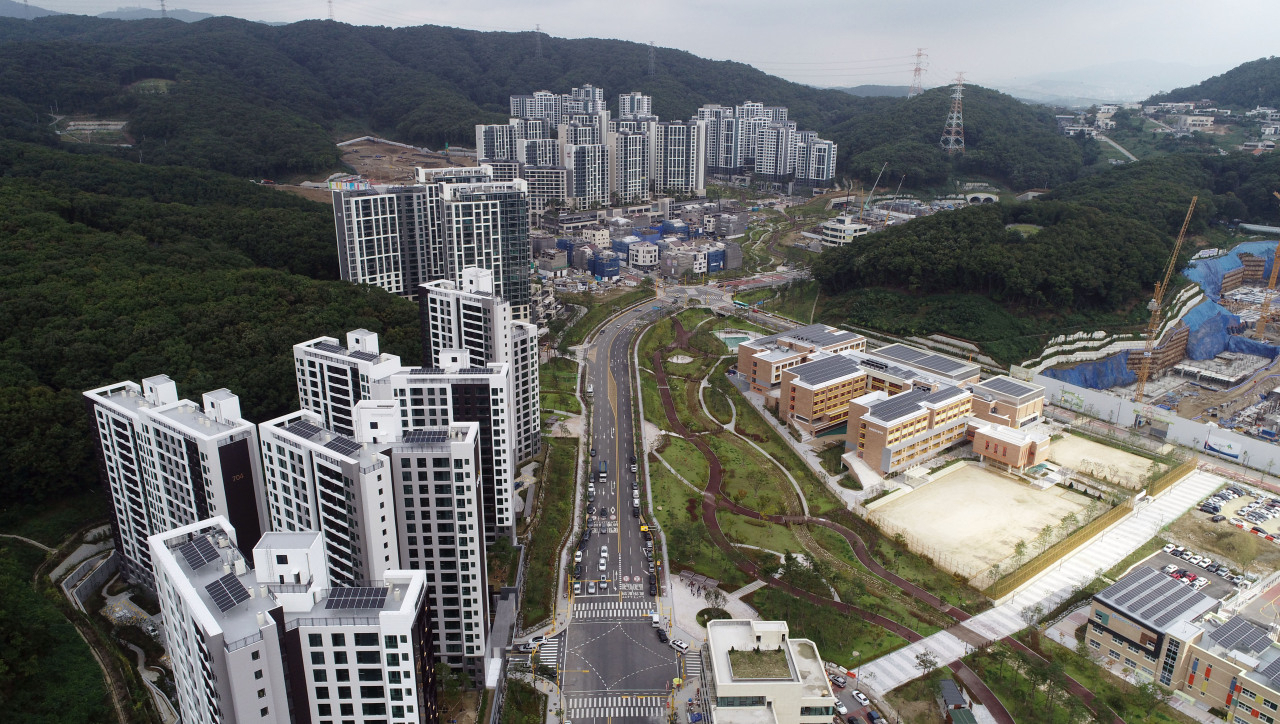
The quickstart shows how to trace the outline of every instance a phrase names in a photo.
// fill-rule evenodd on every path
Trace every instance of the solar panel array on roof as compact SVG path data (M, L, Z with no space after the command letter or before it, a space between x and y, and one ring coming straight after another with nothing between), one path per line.
M924 401L931 403L938 403L962 397L966 392L958 388L949 386L944 386L936 391L928 393Z
M360 452L362 448L361 444L344 437L335 437L324 445L325 448L349 457L353 456Z
M1013 396L1022 396L1036 391L1035 387L1013 380L1007 377L998 377L979 383L985 388Z
M196 571L214 560L218 560L219 556L216 548L206 536L201 536L180 546L179 551L191 568Z
M966 367L974 367L969 363L962 362L940 355L926 352L895 343L875 351L875 353L914 366L932 370L947 374L955 372Z
M364 361L373 361L377 359L378 355L363 351L353 351L348 353L349 357Z
M388 593L388 587L355 587L330 589L325 609L379 609L383 607Z
M1213 603L1212 599L1164 575L1152 568L1144 566L1133 572L1095 596L1095 599L1121 613L1154 628L1161 630L1177 619L1192 611L1193 616L1209 610Z
M327 342L318 342L312 346L314 349L327 352L339 354L345 354L348 352L345 348L335 344Z
M919 402L927 395L922 391L914 390L910 392L902 393L883 401L873 404L869 410L870 414L878 418L891 421L904 415L913 413L921 409Z
M1240 616L1235 616L1209 635L1217 644L1229 649L1245 650L1255 653L1265 650L1270 644L1269 636L1264 630Z
M857 371L859 367L858 362L842 355L834 356L799 365L792 369L799 379L805 383L817 385Z
M1271 682L1273 686L1277 683L1277 678L1280 677L1280 657L1263 666L1265 667L1257 670L1259 674L1265 677Z
M285 427L284 430L291 434L310 439L317 435L321 432L321 428L309 422L302 421L293 423Z
M443 430L412 430L404 433L403 440L406 443L418 444L423 443L432 443L445 442L448 438L448 432Z
M468 374L483 375L492 374L492 370L488 368L479 367L477 368L463 368L459 370L459 374Z
M224 613L238 604L248 600L250 596L247 590L234 573L229 573L206 585L206 590L219 610Z

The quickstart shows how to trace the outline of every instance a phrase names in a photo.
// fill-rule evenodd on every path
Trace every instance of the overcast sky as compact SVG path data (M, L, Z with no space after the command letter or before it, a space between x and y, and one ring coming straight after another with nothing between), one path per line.
M564 38L597 37L656 43L710 58L741 61L790 80L821 86L872 84L908 85L916 47L927 48L926 86L946 84L962 69L971 81L989 86L1016 84L1036 75L1131 61L1150 61L1180 65L1175 74L1191 83L1244 62L1275 53L1272 29L1280 19L1280 3L1275 0L1068 0L988 0L979 3L954 0L648 0L629 2L603 0L333 0L335 19L345 23L394 26L436 24L483 30L523 31L539 25L545 33ZM170 7L269 21L290 21L328 16L327 0L166 0ZM159 8L159 0L31 0L31 4L62 12L94 14L131 4Z

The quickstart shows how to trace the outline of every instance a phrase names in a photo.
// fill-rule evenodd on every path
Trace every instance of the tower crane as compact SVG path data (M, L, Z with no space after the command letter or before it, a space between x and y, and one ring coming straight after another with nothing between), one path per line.
M1255 338L1265 342L1265 334L1272 298L1276 289L1277 273L1280 268L1276 255L1273 253L1272 267L1267 288L1264 295L1259 317L1255 329ZM1273 191L1273 195L1280 199L1280 192ZM1276 247L1280 251L1280 244Z
M1195 207L1199 196L1193 196L1185 218L1178 235L1162 281L1156 284L1152 300L1148 304L1151 315L1147 331L1143 356L1139 368L1133 401L1139 403L1144 401L1145 386L1150 376L1155 343L1162 317L1162 306L1176 266L1178 257Z

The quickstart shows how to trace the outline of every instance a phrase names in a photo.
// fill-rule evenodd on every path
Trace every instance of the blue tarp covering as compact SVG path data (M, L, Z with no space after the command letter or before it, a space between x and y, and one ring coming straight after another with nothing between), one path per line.
M1267 258L1264 277L1269 276L1277 241L1272 241L1242 242L1221 258L1195 261L1183 273L1189 279L1199 284L1211 301L1204 301L1189 311L1182 320L1190 329L1186 357L1196 360L1210 359L1226 351L1262 356L1273 359L1280 353L1280 348L1238 335L1245 330L1239 318L1217 303L1221 296L1222 274L1242 266L1239 257L1240 253L1249 253ZM1125 368L1128 351L1102 360L1083 363L1067 369L1046 369L1044 375L1096 390L1136 382L1136 375Z
M1126 351L1100 360L1081 363L1070 368L1062 369L1049 368L1042 372L1046 376L1072 384L1093 389L1104 389L1136 382L1136 374L1127 368L1127 360L1129 352Z

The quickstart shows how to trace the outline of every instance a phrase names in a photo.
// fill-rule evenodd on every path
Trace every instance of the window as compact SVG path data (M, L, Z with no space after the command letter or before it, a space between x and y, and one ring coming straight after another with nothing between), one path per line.
M324 653L322 652L316 651L311 653L311 661L313 665L324 665L325 661Z
M346 686L342 686L337 688L338 699L351 699L351 687Z
M376 651L358 651L356 654L356 664L377 665L379 662L379 653ZM346 663L344 661L339 663Z
M341 682L346 682L350 681L350 669L338 669L335 673L336 677L336 681Z
M254 680L258 680L262 679L263 675L263 671L259 669L255 671L254 676Z
M378 682L382 681L382 668L362 668L358 670L358 677L359 681L370 682Z
M1256 693L1246 688L1241 688L1240 693L1241 697L1251 699L1256 699L1257 697Z
M255 650L251 652L251 660L255 660L255 661L260 659L260 651Z
M332 645L336 647L340 647L345 646L345 635L341 633L331 633L331 639Z
M260 715L261 717L265 717L268 715L269 711L268 707L264 707L260 709Z
M328 687L315 687L315 693L316 699L321 700L329 698L329 691Z
M276 554L276 563L279 565L288 565L288 559L287 555L283 554Z
M717 705L721 707L756 707L765 705L765 696L722 696L717 698Z
M1091 639L1087 641L1090 647L1091 648L1097 650L1101 648L1100 642Z
M381 715L386 716L386 703L364 703L362 706L362 713L366 716Z
M378 646L377 634L373 633L358 633L354 634L355 646Z
M1115 660L1120 660L1121 656L1118 652L1111 648L1108 653L1109 657Z
M362 699L380 699L385 697L385 691L383 686L360 686L360 694Z
M313 633L308 636L309 645L314 648L323 646L323 638L321 634Z
M257 692L257 698L265 698L266 694L265 689L259 689Z
M334 663L339 664L344 664L348 663L348 657L346 652L342 651L335 651L334 654Z
M806 707L801 707L800 716L832 716L834 711L833 707Z

